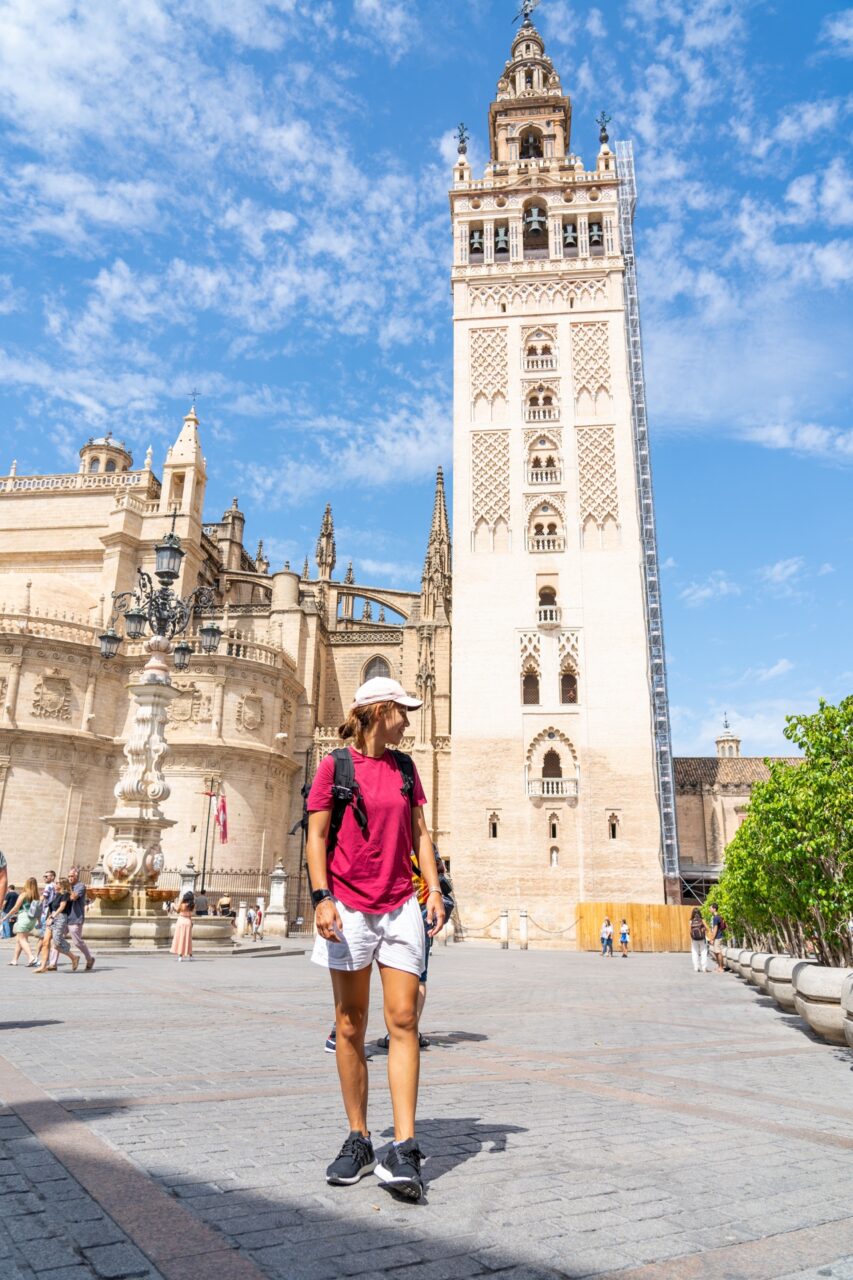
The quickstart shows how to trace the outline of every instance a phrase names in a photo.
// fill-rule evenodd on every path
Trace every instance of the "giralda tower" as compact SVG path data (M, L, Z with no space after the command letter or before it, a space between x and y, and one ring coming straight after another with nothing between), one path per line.
M454 243L454 563L452 864L463 922L473 933L490 925L502 908L530 910L532 939L573 944L577 902L660 902L677 893L678 871L669 724L632 230L634 182L630 145L610 149L603 117L598 157L591 170L571 150L571 104L526 6L489 111L490 160L482 177L472 175L463 134L450 195Z

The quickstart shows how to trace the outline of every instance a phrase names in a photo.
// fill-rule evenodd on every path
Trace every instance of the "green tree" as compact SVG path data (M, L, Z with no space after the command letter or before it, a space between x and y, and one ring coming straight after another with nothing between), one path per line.
M805 753L802 763L772 762L769 780L754 787L746 818L728 849L717 897L733 932L760 949L774 950L783 947L795 955L806 955L812 949L822 964L853 965L853 937L849 928L853 917L853 696L834 706L822 701L813 715L787 717L785 736Z

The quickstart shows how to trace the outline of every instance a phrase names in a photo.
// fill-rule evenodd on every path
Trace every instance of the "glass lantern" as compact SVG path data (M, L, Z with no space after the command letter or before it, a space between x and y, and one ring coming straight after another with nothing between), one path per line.
M173 655L174 667L179 671L187 670L193 651L191 646L187 641L183 640L174 646Z
M142 639L145 633L147 622L147 613L141 606L137 605L127 610L124 615L126 636L129 640L134 641Z
M121 638L113 627L109 627L104 633L99 636L101 658L112 659L117 655L121 642Z
M214 622L210 621L205 623L199 628L198 633L202 650L206 654L213 654L217 649L221 638L222 632L220 627Z
M185 553L181 548L180 538L172 531L165 535L160 543L155 546L155 574L163 582L172 582L178 577L182 561Z

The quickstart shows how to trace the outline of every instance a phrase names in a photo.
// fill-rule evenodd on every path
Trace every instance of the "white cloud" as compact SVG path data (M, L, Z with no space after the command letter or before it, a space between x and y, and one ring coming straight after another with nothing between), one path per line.
M771 565L761 567L758 571L758 577L770 590L777 594L791 594L802 576L805 565L805 559L802 555L779 560Z
M15 286L10 275L3 273L0 277L0 315L6 315L11 314L21 309L25 295L23 290Z
M360 577L367 582L383 581L395 586L412 587L420 581L421 571L421 566L414 563L394 560L382 560L370 558L359 558L358 564L361 571Z
M825 562L818 568L817 576L826 576L835 572L834 566L830 562Z
M828 46L833 52L843 57L853 57L853 8L849 8L825 17L822 24L819 38L821 43Z
M586 21L586 29L592 38L601 40L607 38L607 30L604 22L603 15L600 9L594 7L589 10Z
M789 660L785 658L780 658L776 663L769 667L765 668L758 668L754 673L754 678L762 682L772 680L793 670L794 664Z
M793 424L776 423L742 428L739 433L744 439L770 449L784 449L802 455L843 463L853 463L853 430L824 426L815 423Z
M414 5L402 0L354 0L354 15L358 23L370 31L377 50L387 50L395 61L408 51L419 35L419 25Z
M698 607L708 603L713 600L741 594L741 589L735 582L731 581L723 570L713 570L703 582L692 582L680 591L679 598L683 600L688 607Z
M26 164L9 175L3 197L4 222L18 239L32 241L45 237L59 240L78 251L88 248L92 242L92 233L111 230L134 231L151 228L159 223L159 205L163 192L159 184L149 179L127 181L94 179L83 173L67 169L57 169L46 165Z

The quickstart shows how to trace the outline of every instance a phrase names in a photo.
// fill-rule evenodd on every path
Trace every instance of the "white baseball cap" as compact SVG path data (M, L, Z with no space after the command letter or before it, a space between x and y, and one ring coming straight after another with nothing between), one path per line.
M408 695L400 683L388 677L377 676L368 680L357 689L353 705L353 709L364 707L384 702L392 702L408 709L416 709L422 706L422 700L414 698Z

